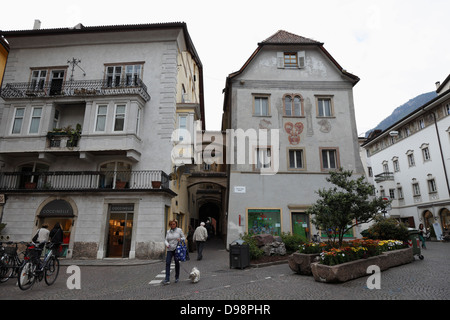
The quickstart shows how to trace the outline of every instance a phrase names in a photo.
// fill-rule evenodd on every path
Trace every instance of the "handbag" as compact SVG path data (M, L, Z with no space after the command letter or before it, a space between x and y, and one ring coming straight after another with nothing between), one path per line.
M175 250L175 259L177 259L179 261L185 261L189 260L189 257L186 245L184 240L180 240L182 241L179 241Z

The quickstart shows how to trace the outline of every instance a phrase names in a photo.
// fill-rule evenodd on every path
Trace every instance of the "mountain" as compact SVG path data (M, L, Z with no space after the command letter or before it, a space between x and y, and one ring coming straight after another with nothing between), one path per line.
M392 114L383 120L374 128L366 132L366 137L368 137L370 133L376 130L384 130L403 118L409 114L425 104L436 97L437 97L437 93L434 91L422 94L410 100L404 104L396 108L392 113Z

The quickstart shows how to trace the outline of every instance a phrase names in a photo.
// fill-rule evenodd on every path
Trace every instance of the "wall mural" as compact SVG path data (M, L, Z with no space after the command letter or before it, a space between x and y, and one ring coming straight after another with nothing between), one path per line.
M292 145L296 145L300 143L300 135L303 131L304 127L303 123L299 122L298 122L294 124L290 122L286 122L284 126L285 131L288 133L288 139L290 144Z

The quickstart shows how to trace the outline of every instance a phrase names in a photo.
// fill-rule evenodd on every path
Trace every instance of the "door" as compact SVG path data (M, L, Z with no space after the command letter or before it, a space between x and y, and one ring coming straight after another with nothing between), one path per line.
M50 95L59 95L61 94L64 77L64 71L52 71L52 76L50 88Z
M109 227L108 239L107 252L107 257L128 258L131 247L132 234L133 220L133 213L129 212L110 212Z
M309 241L310 239L309 218L307 214L299 212L293 212L291 217L292 219L292 233L298 235L302 236L305 240Z

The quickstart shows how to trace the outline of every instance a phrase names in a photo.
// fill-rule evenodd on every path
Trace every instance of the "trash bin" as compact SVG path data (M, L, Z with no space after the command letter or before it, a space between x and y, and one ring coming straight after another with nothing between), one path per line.
M416 255L422 260L424 259L423 255L421 255L421 249L420 244L419 231L414 229L408 229L408 243L409 247L412 247L413 251L413 256L417 256Z
M250 255L249 246L248 244L244 244L244 240L237 240L230 244L229 252L230 254L230 268L238 268L242 269L249 266L250 264Z

